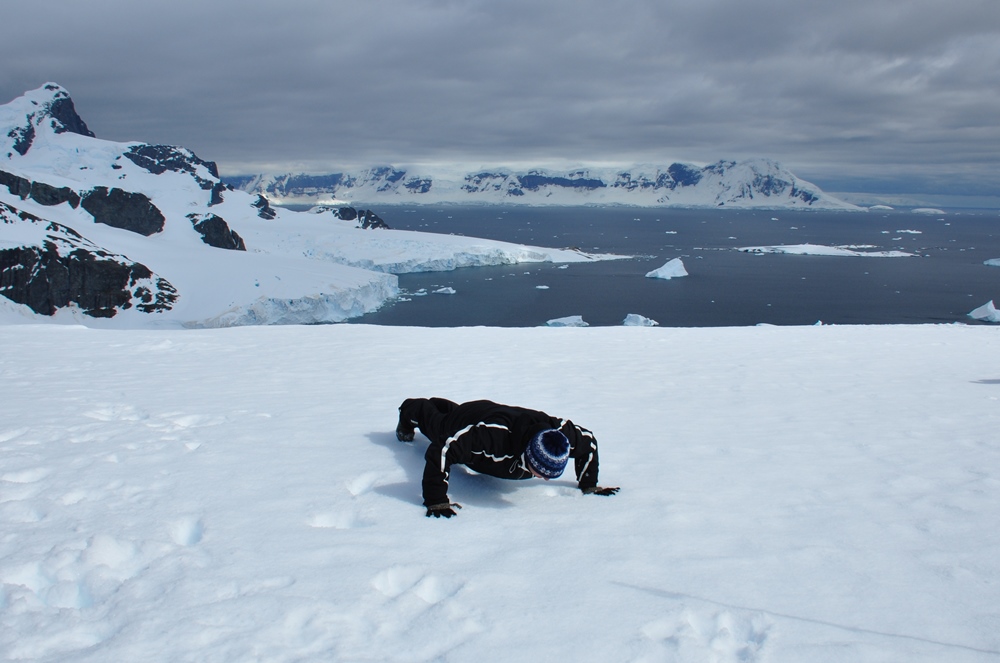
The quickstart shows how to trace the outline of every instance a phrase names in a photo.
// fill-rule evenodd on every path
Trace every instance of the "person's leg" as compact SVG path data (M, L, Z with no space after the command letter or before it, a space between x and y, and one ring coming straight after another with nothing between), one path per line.
M405 442L414 441L415 428L419 428L422 433L431 440L437 439L442 433L442 424L447 413L456 408L457 404L445 399L435 398L430 399L419 398L404 400L399 409L399 419L396 431L397 439Z

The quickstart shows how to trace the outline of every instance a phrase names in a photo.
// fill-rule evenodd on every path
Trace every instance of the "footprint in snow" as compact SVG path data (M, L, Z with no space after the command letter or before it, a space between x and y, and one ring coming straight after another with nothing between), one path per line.
M649 622L640 629L650 648L645 655L637 659L635 663L676 658L682 660L711 660L723 663L751 662L761 660L771 624L764 614L725 610L717 611L685 608L668 617Z
M399 651L410 651L413 660L442 660L452 650L484 631L478 611L462 604L461 595L465 583L458 578L433 574L418 566L396 565L379 572L372 578L373 596L362 616L362 626L367 625L367 630L378 633L377 651L366 651L372 657L386 660L395 658ZM424 638L428 622L439 625L433 638Z
M371 584L376 590L389 599L395 599L406 594L415 596L428 605L435 605L457 594L463 588L463 583L454 578L449 578L427 573L420 567L397 565L386 569L379 573L372 579Z

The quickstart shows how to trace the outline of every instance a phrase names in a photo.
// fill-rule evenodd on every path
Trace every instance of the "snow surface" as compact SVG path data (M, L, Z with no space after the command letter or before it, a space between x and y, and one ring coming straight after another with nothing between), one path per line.
M737 250L749 253L760 254L778 253L800 255L844 256L865 257L911 257L917 254L894 250L884 251L856 250L869 247L854 246L850 247L844 246L830 246L810 244L767 246L743 247Z
M1000 369L1000 328L977 325L852 327L427 329L350 325L123 331L52 325L0 326L0 362L5 388L0 415L0 660L33 662L182 661L556 661L985 662L1000 658ZM425 439L404 445L395 440L396 407L404 397L431 395L463 400L483 397L543 409L594 429L601 446L601 484L623 487L616 497L582 496L571 480L512 482L454 471L450 496L465 507L455 519L427 519L419 503Z
M655 278L668 280L674 278L689 276L684 265L680 258L675 258L670 260L658 269L648 272L645 277L651 278Z
M968 317L987 322L1000 322L1000 312L995 307L993 300L990 300L989 302L975 309L968 314Z

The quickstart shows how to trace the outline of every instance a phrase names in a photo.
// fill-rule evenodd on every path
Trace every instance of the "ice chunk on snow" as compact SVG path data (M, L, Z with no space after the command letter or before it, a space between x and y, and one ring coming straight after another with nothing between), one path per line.
M650 327L659 325L660 324L656 321L638 314L629 313L625 318L622 324L625 326L639 326Z
M995 308L993 300L992 300L968 313L968 316L975 319L990 322L995 322L1000 323L1000 312Z
M687 276L688 274L680 258L674 258L659 268L646 274L646 277L651 278L669 279L674 278Z
M546 326L553 327L585 327L589 326L579 314L575 316L569 316L550 320L546 322Z

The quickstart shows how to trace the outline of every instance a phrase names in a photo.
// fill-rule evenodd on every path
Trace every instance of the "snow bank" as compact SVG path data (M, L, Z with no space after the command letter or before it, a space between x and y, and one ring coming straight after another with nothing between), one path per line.
M519 657L543 661L831 661L986 662L1000 657L1000 541L995 524L1000 495L1000 372L987 358L1000 355L997 329L975 325L591 329L424 329L350 325L135 331L21 325L0 327L0 355L5 391L0 413L0 659L25 663L317 661L471 661L497 663ZM600 443L601 483L623 486L616 497L582 496L571 479L511 482L454 470L450 496L465 507L454 520L425 519L419 496L426 440L401 445L393 434L400 400L432 393L459 401L485 397L544 410L592 429ZM474 371L441 359L443 349Z
M674 278L689 276L682 261L680 258L673 258L661 267L646 274L646 278L655 278L668 280Z
M995 308L993 300L992 300L968 313L968 317L987 322L1000 322L1000 312Z

